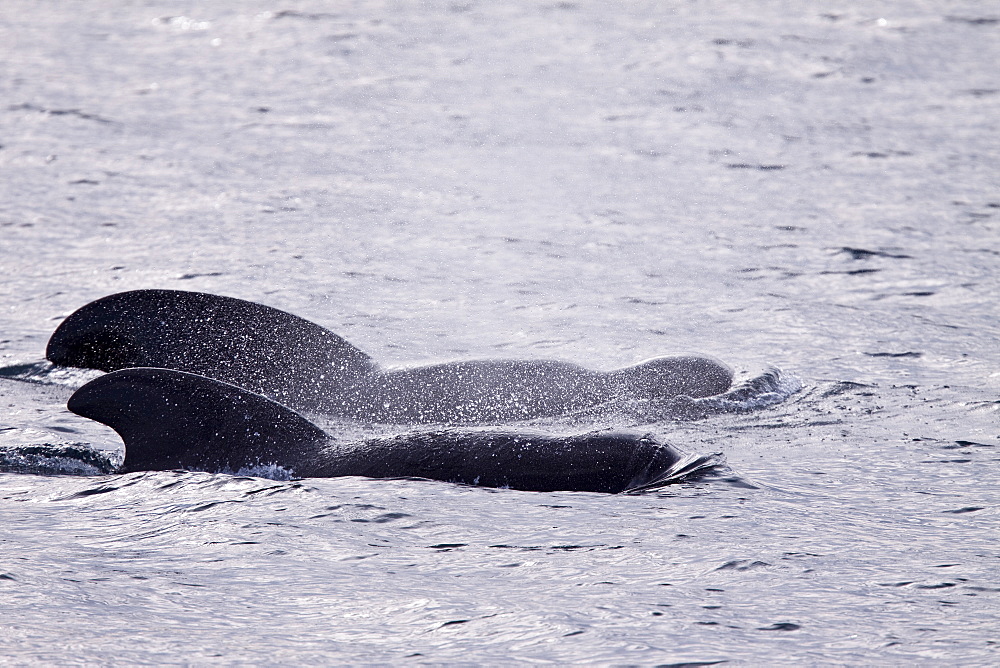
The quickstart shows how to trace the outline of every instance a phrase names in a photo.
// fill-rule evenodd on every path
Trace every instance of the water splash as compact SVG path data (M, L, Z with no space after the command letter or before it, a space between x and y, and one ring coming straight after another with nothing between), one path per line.
M662 421L693 420L724 413L749 413L779 404L803 389L803 383L798 377L784 373L776 367L770 367L760 374L744 381L724 394L709 397L697 398L682 396L659 399L626 400L609 402L600 406L575 413L569 417L579 420L625 420L639 424L645 424Z
M804 385L797 376L784 373L776 367L770 367L762 373L741 383L736 387L721 395L692 400L693 404L718 413L734 413L755 411L781 403L803 389Z
M293 472L283 467L273 464L268 465L258 465L250 467L243 467L231 474L239 477L247 477L262 478L285 482L298 479ZM228 470L224 473L230 473Z
M730 470L722 453L713 453L705 455L686 454L654 480L626 489L623 494L632 494L659 489L666 486L675 484L695 482L720 475Z
M41 475L60 475L93 476L110 474L117 470L121 463L121 457L98 450L84 443L72 443L68 444L37 444L0 447L0 471L5 472Z
M33 363L23 363L0 367L0 377L13 380L44 385L53 385L77 388L90 381L104 374L104 372L97 370L57 366L46 360Z

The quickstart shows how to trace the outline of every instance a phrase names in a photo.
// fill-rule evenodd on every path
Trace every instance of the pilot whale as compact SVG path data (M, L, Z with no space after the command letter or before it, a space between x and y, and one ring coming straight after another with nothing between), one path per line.
M294 410L383 423L454 425L509 422L572 413L620 400L713 396L729 390L734 375L728 366L703 354L661 357L609 372L595 371L567 362L551 360L497 360L461 361L400 369L384 369L365 353L336 334L316 324L274 308L234 298L203 293L169 290L138 290L110 295L85 305L64 320L50 338L45 356L56 365L113 371L137 367L167 368L208 377L260 394Z
M456 429L407 434L352 443L340 443L298 413L267 398L221 381L176 370L134 367L105 374L80 387L71 397L67 407L73 412L112 427L125 442L125 458L119 472L180 469L234 473L275 466L298 477L364 476L374 478L415 477L474 485L534 491L572 490L609 493L634 492L701 477L721 464L714 456L686 456L671 446L646 436L617 432L600 432L563 436L526 432Z

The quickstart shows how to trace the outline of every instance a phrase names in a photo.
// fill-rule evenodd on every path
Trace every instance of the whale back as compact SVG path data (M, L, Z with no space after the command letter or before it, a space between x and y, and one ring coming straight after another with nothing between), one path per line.
M694 398L718 395L730 389L734 374L728 366L716 359L703 355L680 355L653 358L632 366L608 373L612 393L632 399L653 399L686 396Z
M571 363L549 360L498 360L462 361L385 371L373 385L368 403L364 408L366 417L383 422L458 424L508 422L561 414L595 405L608 400L603 375Z
M202 293L170 290L139 290L111 295L88 304L68 316L55 331L48 344L46 356L54 364L111 371L133 367L168 368L214 378L269 397L301 411L316 408L339 393L346 392L377 369L370 357L337 335L316 324L274 308L233 298Z
M377 478L398 477L418 477L479 486L544 492L565 490L607 493L619 493L652 485L668 477L682 455L671 446L659 443L650 437L618 432L597 432L565 436L538 433L463 429L405 434L393 438L369 440L355 446L328 467L321 465L315 475L358 475Z

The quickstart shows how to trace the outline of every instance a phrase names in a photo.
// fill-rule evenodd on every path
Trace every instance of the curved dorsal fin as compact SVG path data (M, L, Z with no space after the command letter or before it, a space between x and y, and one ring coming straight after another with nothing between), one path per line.
M311 410L329 401L378 369L369 356L336 334L316 324L274 308L242 300L203 293L168 290L139 290L111 295L85 305L65 319L50 338L45 356L54 364L111 371L134 367L152 367L173 369L215 378L263 395L297 409Z
M309 475L315 466L317 453L329 440L324 432L295 412L268 399L222 382L196 375L167 369L137 368L112 372L87 383L74 393L67 404L70 411L112 427L122 438L127 452L121 471L184 469L233 472L257 466L279 466L300 475Z

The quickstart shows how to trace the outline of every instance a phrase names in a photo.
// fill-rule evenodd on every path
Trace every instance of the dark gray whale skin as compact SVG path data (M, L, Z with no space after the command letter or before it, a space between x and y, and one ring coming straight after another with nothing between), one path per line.
M214 378L270 398L293 409L376 422L418 424L466 424L515 421L564 414L619 400L710 396L723 393L731 387L733 373L725 364L706 356L690 355L657 358L611 372L593 371L572 363L550 360L495 360L461 361L403 369L382 369L373 359L341 337L313 323L270 307L225 296L170 290L140 290L109 295L84 306L65 319L50 338L45 356L56 365L113 371L133 367L169 368Z
M664 484L683 456L676 450L649 437L617 432L600 432L568 436L462 429L421 432L342 445L297 413L265 397L210 378L168 369L139 368L116 371L95 379L77 390L67 403L70 411L110 426L124 439L126 455L120 472L182 469L232 473L256 467L278 466L300 477L364 476L374 478L415 477L473 485L535 491L562 490L617 493Z

